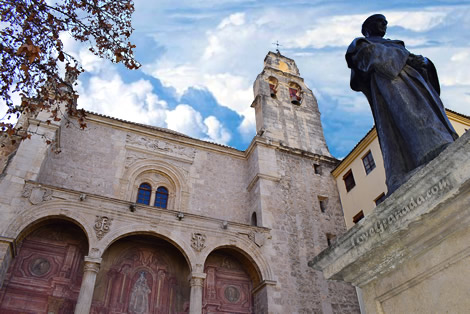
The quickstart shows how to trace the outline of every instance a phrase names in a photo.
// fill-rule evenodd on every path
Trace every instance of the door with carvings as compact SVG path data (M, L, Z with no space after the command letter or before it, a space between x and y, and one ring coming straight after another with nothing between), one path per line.
M103 257L103 264L97 279L91 313L96 314L116 314L120 313L147 314L187 313L189 306L189 286L188 282L189 269L180 253L168 246L144 241L124 241L111 247L110 251Z
M26 237L19 246L17 255L10 266L0 293L0 313L19 314L37 314L41 313L60 314L73 313L78 296L82 280L84 255L87 251L87 241L81 229L67 222L60 222L41 227Z
M207 275L204 285L203 304L203 314L242 313L253 313L252 281L242 265L238 260L229 254L221 253L212 253L209 256L205 265L205 272Z

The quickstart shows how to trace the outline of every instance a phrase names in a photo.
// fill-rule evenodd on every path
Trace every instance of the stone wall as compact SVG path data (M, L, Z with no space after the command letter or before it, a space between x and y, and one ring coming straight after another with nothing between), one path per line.
M159 163L171 165L180 174L180 178L175 178L176 189L186 186L185 194L189 197L185 204L179 203L172 209L243 223L249 223L250 211L246 204L248 193L246 189L247 164L243 153L235 150L233 154L197 147L190 142L182 143L171 138L163 138L124 129L91 122L85 130L79 130L75 128L61 128L60 154L50 151L41 169L39 182L78 191L126 200L135 201L137 187L131 181L135 179L128 170L138 163L148 161L158 169Z
M325 281L320 273L314 271L307 266L308 257L317 254L327 247L326 233L338 235L345 231L344 222L335 183L330 173L333 167L331 162L314 161L324 168L321 175L315 174L313 167L314 160L296 155L289 152L278 150L276 155L279 169L280 180L278 184L273 184L271 188L271 195L267 206L270 210L274 220L272 227L272 246L271 259L273 270L278 276L279 285L283 287L276 302L282 304L284 311L295 313L329 312L340 313L359 313L355 291L353 287L338 283L332 284ZM319 206L318 196L328 197L326 212L322 213Z

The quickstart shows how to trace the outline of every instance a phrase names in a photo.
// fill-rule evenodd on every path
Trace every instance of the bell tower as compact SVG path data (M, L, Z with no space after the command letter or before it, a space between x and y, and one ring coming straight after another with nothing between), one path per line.
M330 157L323 133L317 102L312 92L305 84L294 61L278 53L269 52L264 60L264 69L258 76L254 84L254 93L255 99L251 106L255 109L257 134L271 141L279 143L279 145L310 152L316 154Z

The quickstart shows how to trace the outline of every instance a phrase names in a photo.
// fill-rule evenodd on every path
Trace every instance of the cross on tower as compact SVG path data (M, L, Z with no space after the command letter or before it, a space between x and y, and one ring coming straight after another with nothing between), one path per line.
M271 44L276 45L276 51L279 55L280 54L279 47L283 45L279 44L278 40L274 43Z

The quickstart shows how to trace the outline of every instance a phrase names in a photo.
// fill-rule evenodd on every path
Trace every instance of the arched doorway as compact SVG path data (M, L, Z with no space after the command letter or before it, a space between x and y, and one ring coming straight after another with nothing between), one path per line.
M203 314L222 313L254 313L254 305L252 291L254 286L258 284L260 280L258 273L252 262L247 259L243 254L233 249L223 248L215 251L210 254L205 262L204 271L207 275L204 285L203 302Z
M190 288L188 278L191 271L182 253L174 246L165 240L154 237L142 235L135 235L118 240L109 247L103 255L103 260L98 274L90 313L96 314L135 313L156 313L160 314L167 313L187 313L189 309L189 300Z
M88 243L84 232L77 226L71 222L59 220L49 220L35 226L18 245L17 254L10 266L0 293L0 313L18 314L23 313L33 314L42 313L48 313L58 314L73 313L82 281L84 257L88 250Z

